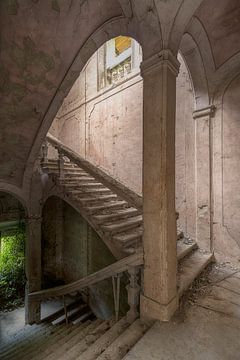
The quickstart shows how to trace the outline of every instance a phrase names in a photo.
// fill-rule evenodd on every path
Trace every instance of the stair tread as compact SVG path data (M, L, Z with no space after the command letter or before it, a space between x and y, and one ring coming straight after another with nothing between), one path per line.
M114 235L113 238L115 240L124 243L126 243L132 240L134 240L142 236L143 234L143 229L140 227L135 228L131 229L126 232L119 234Z
M106 231L111 232L117 231L126 228L128 228L128 226L134 226L137 224L139 224L139 226L142 222L142 215L137 215L139 216L132 217L119 222L113 222L106 225L102 225L101 227Z
M74 316L76 314L80 311L87 307L87 305L85 304L81 305L79 305L79 306L73 309L67 311L68 318L69 317ZM60 317L53 321L52 322L53 325L55 325L59 324L64 321L65 321L65 314L61 316Z
M87 194L104 193L112 192L111 191L111 190L107 188L95 189L84 189L84 190L80 188L79 184L78 186L78 189L74 190L71 190L71 193L75 194L80 193L85 194L83 193Z
M126 201L116 200L117 201L105 202L104 202L100 205L94 205L86 207L86 210L90 212L92 212L104 210L116 208L123 207L127 205L127 203Z
M194 251L189 257L184 258L180 265L180 268L178 274L178 285L179 287L178 292L180 297L182 295L184 291L186 291L191 284L193 282L209 263L213 261L213 254L211 253L204 254L199 250Z
M97 360L114 359L122 359L127 353L142 337L152 324L153 323L142 323L140 319L137 319L111 343L97 359ZM87 359L90 360L90 358Z
M99 196L95 195L90 197L85 197L85 198L81 196L78 196L79 201L84 202L100 202L98 201L102 202L106 200L112 199L116 199L117 197L117 195L115 194L111 194L107 195L97 195ZM90 195L89 193L88 196ZM84 195L83 193L82 195Z
M119 337L119 335L123 333L129 325L126 320L126 318L123 318L116 323L98 339L84 352L82 353L80 358L83 360L91 360L95 359L113 342Z
M56 359L61 360L74 360L79 358L79 356L84 359L85 358L81 356L87 349L91 348L94 343L105 334L106 331L111 328L112 322L108 321L106 321L101 324L93 329L93 331L88 334L83 340L77 343L73 346L65 353L61 356Z
M183 239L177 241L177 256L178 260L184 259L183 258L194 250L197 249L198 246L196 242L187 242Z
M135 208L128 208L121 210L117 210L111 213L107 214L95 215L93 216L94 220L98 222L98 223L102 223L116 218L117 219L128 216L130 217L138 214L138 210Z
M84 326L83 330L75 333L72 337L70 336L64 341L53 345L50 354L48 353L48 349L46 349L46 356L43 354L44 357L41 357L41 360L52 360L59 359L63 356L61 355L64 354L64 360L65 358L65 354L67 354L74 346L79 344L80 343L99 326L101 326L102 322L100 319L90 322L86 325L88 326Z

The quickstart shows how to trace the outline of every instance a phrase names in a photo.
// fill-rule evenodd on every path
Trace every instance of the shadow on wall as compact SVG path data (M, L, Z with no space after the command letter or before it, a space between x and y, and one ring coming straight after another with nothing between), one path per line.
M68 283L77 280L97 271L115 262L115 259L109 250L97 234L81 216L80 214L69 205L60 199L53 196L48 199L44 207L43 214L42 253L43 288L55 286L62 283ZM112 285L112 280L106 280L98 284L83 292L84 299L89 305L97 317L104 319L108 319L114 315L114 305ZM125 313L127 309L127 293L125 288L127 280L124 276L121 280L121 289L120 312Z

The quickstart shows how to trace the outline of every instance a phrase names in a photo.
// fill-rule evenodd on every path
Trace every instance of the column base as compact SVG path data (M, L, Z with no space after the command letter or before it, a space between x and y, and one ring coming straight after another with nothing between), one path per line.
M41 304L38 302L34 302L32 303L27 303L25 306L25 324L27 325L38 324L41 322L41 318L40 313L41 313L40 308Z
M161 304L149 298L144 295L141 295L140 300L140 316L143 321L156 320L165 321L169 321L175 312L178 308L179 302L178 296L172 299L170 303L166 304Z
M28 285L26 285L25 294L25 324L28 325L28 324L31 325L35 323L37 323L37 324L41 322L41 302L37 301L38 302L29 302L28 295Z

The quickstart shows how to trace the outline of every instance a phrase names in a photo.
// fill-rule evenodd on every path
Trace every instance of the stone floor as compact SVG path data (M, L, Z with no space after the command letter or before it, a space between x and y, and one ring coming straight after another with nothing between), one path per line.
M128 354L124 359L129 360L240 360L240 269L232 267L228 264L215 265L210 273L204 276L199 283L197 290L193 289L188 302L182 311L177 314L173 321L166 323L157 322L145 335Z
M9 312L4 312L0 313L0 344L9 340L7 339L9 338L14 334L25 327L25 310L24 306ZM54 300L56 301L49 301L42 304L41 309L42 318L44 318L58 310L62 308L63 306L62 301L58 301Z

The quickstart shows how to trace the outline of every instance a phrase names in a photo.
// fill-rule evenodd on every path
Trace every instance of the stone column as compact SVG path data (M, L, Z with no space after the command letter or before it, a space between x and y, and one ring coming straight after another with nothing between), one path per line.
M143 243L144 247L144 292L141 296L140 314L143 319L155 319L168 321L178 307L177 282L176 220L175 211L175 119L176 97L176 79L179 67L179 63L169 50L164 50L141 64L141 70L143 81L144 122L143 145L143 207L144 229Z
M28 293L40 290L41 288L41 227L42 219L39 217L30 216L27 220L26 235L26 273L27 281L26 290L25 313L25 318L26 324L39 323L41 314L40 310L40 302L28 302Z
M210 251L211 249L211 149L210 120L213 115L214 117L215 109L213 105L193 112L193 118L195 119L196 149L196 208L196 240L198 244L202 249Z

